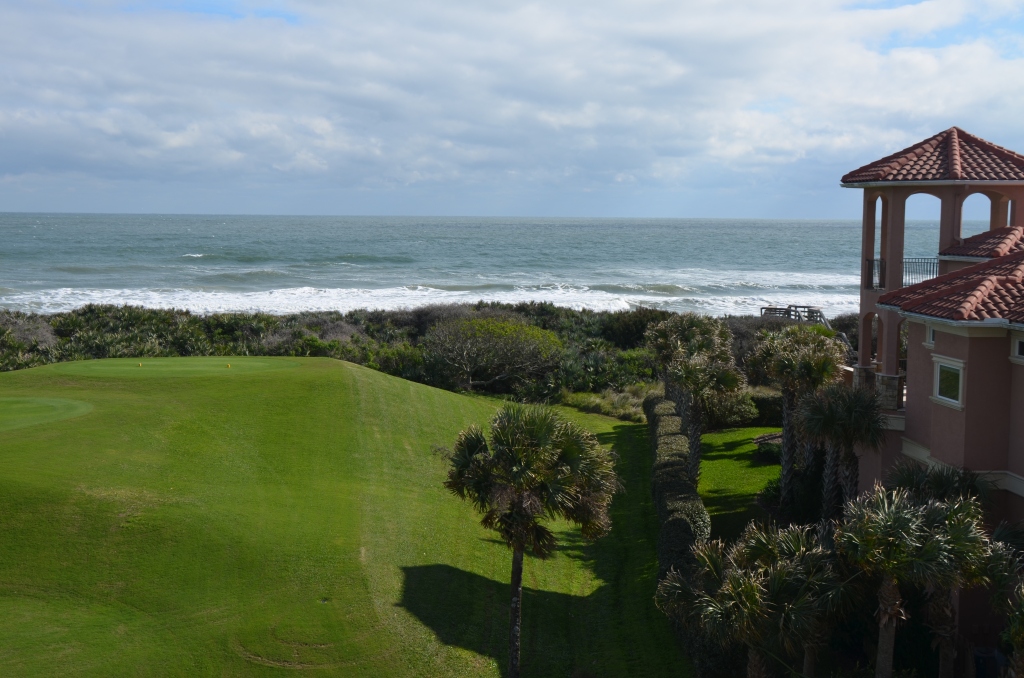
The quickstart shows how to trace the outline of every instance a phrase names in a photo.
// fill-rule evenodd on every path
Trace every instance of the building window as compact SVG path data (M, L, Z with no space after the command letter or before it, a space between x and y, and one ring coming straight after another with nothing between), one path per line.
M936 335L936 329L929 327L928 330L928 343L933 344L935 343Z
M937 396L958 403L960 402L961 372L959 368L947 365L940 364L938 367L938 373Z
M1018 339L1016 342L1016 352L1015 354L1017 357L1024 358L1024 340Z

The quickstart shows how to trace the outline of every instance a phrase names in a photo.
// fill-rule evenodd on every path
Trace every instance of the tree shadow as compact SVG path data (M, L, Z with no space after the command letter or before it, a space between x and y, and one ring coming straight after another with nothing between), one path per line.
M435 633L443 644L462 648L495 659L503 677L507 674L510 585L446 565L431 565L403 567L404 583L402 599L399 604ZM583 613L587 599L597 594L585 597L523 588L522 619L522 675L527 676L572 676L582 678L592 675L584 667L574 666L572 645L581 638L574 638L574 618Z
M658 527L650 492L651 457L644 425L624 423L596 436L602 444L611 446L618 456L616 468L624 490L615 496L611 509L613 532L594 542L584 540L577 529L555 523L559 544L554 557L572 559L591 572L598 585L586 595L573 595L524 587L522 629L522 675L533 677L563 676L573 678L622 675L669 676L684 674L689 663L679 650L666 617L653 604L657 572L656 542ZM505 677L507 668L510 584L443 564L403 567L404 585L400 604L446 643L494 659ZM530 558L526 569L547 567L545 563ZM486 537L482 541L504 546L500 540Z
M749 468L754 468L779 465L779 463L758 458L756 448L743 450L744 447L750 447L751 443L749 440L737 440L713 445L706 442L702 443L702 459L710 461L727 459L745 464Z

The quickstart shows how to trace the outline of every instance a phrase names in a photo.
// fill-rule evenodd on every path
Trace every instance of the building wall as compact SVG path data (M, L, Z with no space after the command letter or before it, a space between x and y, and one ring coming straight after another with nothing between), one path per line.
M976 470L1007 470L1007 453L1010 433L1011 375L1007 337L999 337L971 337L968 342L965 390L965 453L964 466Z
M1010 381L1009 412L1008 411L1009 429L1008 436L1007 469L1020 476L1024 477L1024 361L1014 361L1009 362ZM1008 352L1013 350L1015 340L1024 339L1024 333L1012 333L1010 346Z
M923 406L929 408L931 425L929 448L933 457L940 462L954 466L965 466L964 451L966 443L966 420L967 416L966 397L964 409L960 410L933 401L935 368L932 356L941 356L967 362L969 357L969 339L965 336L960 336L943 330L942 326L935 326L936 332L934 346L929 355L929 364L926 368L928 388L918 396ZM968 381L975 376L968 365L964 378ZM925 350L919 345L908 346L908 354L913 351Z

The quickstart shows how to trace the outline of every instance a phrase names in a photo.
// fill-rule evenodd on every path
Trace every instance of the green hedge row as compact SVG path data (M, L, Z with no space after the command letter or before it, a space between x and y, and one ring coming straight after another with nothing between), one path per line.
M644 400L643 407L648 423L649 437L653 455L652 482L652 495L660 526L657 547L660 580L671 568L684 573L691 571L694 564L692 546L710 538L710 517L687 471L689 454L688 438L682 433L684 421L677 415L676 404L655 391ZM724 647L702 634L689 632L677 624L676 631L700 678L728 678L743 674L746 655L742 648Z

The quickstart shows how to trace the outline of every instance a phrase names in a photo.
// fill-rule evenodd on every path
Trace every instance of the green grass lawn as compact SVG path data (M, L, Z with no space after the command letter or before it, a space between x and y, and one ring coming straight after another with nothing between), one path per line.
M285 674L299 668L337 676L502 676L506 659L509 551L478 525L473 509L442 490L445 463L432 448L451 443L461 427L490 418L495 402L441 391L334 360L230 357L126 360L76 362L0 374L0 675L229 676ZM567 411L617 451L625 492L614 501L612 534L592 545L561 526L564 547L548 562L526 561L524 584L524 674L531 676L689 676L665 618L653 607L656 523L649 494L650 462L643 426ZM711 483L714 459L708 459L704 483Z
M756 448L753 442L754 438L763 434L779 432L778 428L737 428L706 434L702 438L702 455L701 474L698 491L711 517L712 536L729 540L737 537L750 520L763 518L763 513L754 502L756 494L771 480L778 477L780 467L776 464L765 464L752 458Z

